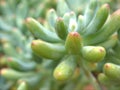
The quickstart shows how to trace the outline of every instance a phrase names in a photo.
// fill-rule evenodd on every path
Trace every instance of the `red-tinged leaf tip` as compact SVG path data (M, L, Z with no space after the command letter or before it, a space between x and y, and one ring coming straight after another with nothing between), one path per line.
M109 10L110 8L109 4L104 4L104 6L108 8Z
M104 52L104 51L101 47L99 50L101 53Z
M58 21L63 21L62 17L58 17L57 20Z
M26 18L25 22L30 22L32 18L31 17L27 17L29 18Z
M108 69L110 68L110 64L108 62L106 65L105 63L105 68Z
M81 38L79 33L77 32L70 32L67 37L65 45L66 49L68 52L69 53L75 54L79 54L80 52L80 50L82 46L82 38Z
M77 32L72 32L68 35L81 39L81 37L79 33Z
M36 42L34 41L33 40L31 44L32 46L36 45Z
M75 32L71 32L72 37L73 36L78 36L76 37L80 36L79 33Z
M31 46L37 45L38 43L42 43L42 41L41 40L37 41L39 40L33 40L31 44Z
M31 45L34 46L35 44L35 42L32 42Z

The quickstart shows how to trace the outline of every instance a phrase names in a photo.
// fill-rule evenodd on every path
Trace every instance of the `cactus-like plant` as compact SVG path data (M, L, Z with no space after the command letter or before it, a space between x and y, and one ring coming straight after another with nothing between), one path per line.
M96 90L100 89L96 83L95 78L93 78L92 74L89 68L91 68L90 64L94 64L94 63L98 64L98 68L100 63L105 62L101 60L104 60L108 58L105 58L106 52L110 51L108 50L114 47L118 40L116 32L120 27L120 10L116 10L113 14L110 14L110 8L108 4L104 4L100 5L97 0L91 0L90 4L88 6L85 11L84 15L81 15L77 16L77 14L73 12L66 5L64 1L64 9L58 11L58 17L56 13L54 13L53 17L54 15L56 19L57 20L53 20L54 24L52 27L53 28L52 32L48 27L45 27L33 18L27 18L26 23L27 26L30 31L38 40L34 40L31 45L33 52L37 55L43 58L46 58L54 60L60 60L60 62L54 71L54 77L58 80L62 80L62 81L70 79L70 78L74 72L73 72L76 65L74 63L78 64L79 68L83 70L87 77L90 79ZM66 56L71 58L69 60L65 58ZM72 61L73 56L76 57ZM63 14L62 15L63 12L68 12ZM63 49L61 47L62 45ZM62 49L62 54L61 52ZM97 66L96 69L97 71Z
M3 0L0 7L0 10L4 10L6 12L0 12L0 15L4 18L0 18L1 25L0 27L1 31L0 37L2 46L2 50L5 55L0 61L0 65L3 65L1 72L2 79L6 79L5 87L3 85L1 89L6 89L7 86L9 89L22 90L79 90L83 90L89 83L93 86L95 90L102 90L101 84L105 86L109 90L120 90L119 83L119 76L120 68L119 64L120 56L119 57L120 51L120 40L120 10L117 10L111 13L110 14L110 9L109 5L103 3L110 1L96 0L90 0L89 4L87 0L58 0L56 5L49 0L44 1L32 0L29 1L25 0L20 1L8 0L5 1ZM40 17L44 18L44 22L39 22L38 19ZM54 7L47 11L47 8L51 7L52 6ZM73 5L73 1L77 3ZM14 18L9 18L10 15ZM31 34L27 30L26 31L27 27ZM33 34L34 38L30 35ZM16 14L12 14L13 11ZM27 19L24 21L25 17ZM83 4L85 7L84 9Z
M41 58L39 58L31 52L30 43L33 38L30 33L26 30L26 27L24 23L24 19L28 16L35 17L36 19L40 19L38 18L41 17L44 19L45 16L44 16L48 8L57 6L55 1L51 3L51 0L42 1L34 0L29 0L29 3L28 0L16 0L18 1L12 0L0 0L0 49L0 54L2 54L2 56L0 56L0 89L3 90L8 90L14 88L15 88L17 89L17 87L13 85L15 85L15 83L21 83L21 81L25 81L24 83L28 85L28 89L35 87L38 88L37 85L41 79L42 76L43 78L42 74L37 73L39 70L38 66L39 67L41 66L40 62L42 62ZM21 86L20 84L20 89L18 85L18 90L20 90L21 87L25 86L23 83ZM35 80L34 81L34 83L31 83L31 81ZM35 75L35 73L39 74L37 75ZM37 14L34 12L38 12ZM31 78L31 79L30 81L29 78ZM36 6L33 5L36 4ZM39 60L39 61L36 60L40 59ZM29 82L29 86L28 84ZM40 64L37 64L38 63ZM29 76L31 77L28 77Z

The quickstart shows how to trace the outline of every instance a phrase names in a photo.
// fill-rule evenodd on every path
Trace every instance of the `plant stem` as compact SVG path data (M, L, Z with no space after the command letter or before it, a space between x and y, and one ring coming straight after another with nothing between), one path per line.
M91 82L91 83L94 87L95 90L102 90L96 79L89 70L86 66L84 62L84 59L80 59L82 58L80 56L78 61L80 66L83 70L86 76Z
M95 90L101 90L101 89L98 83L95 78L92 74L92 73L87 70L88 69L83 68L84 71L87 77L91 82L92 85L94 86Z

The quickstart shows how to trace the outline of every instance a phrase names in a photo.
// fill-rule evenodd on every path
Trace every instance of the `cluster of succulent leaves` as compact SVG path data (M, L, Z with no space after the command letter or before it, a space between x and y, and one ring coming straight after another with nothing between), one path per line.
M40 65L36 64L41 62L41 58L39 58L35 55L33 54L31 50L30 43L33 38L33 36L25 29L27 29L24 22L25 18L29 16L37 19L40 20L45 18L45 14L48 8L53 7L55 8L56 6L56 1L53 1L51 4L51 0L41 1L43 0L0 0L0 55L1 53L0 62L0 90L7 90L15 88L17 84L15 84L23 79L25 79L29 84L31 81L31 85L30 86L34 87L38 88L36 86L37 81L41 81L40 80L42 74L41 73L39 77L39 72L37 76L36 74L38 66L42 66ZM3 71L7 71L4 77L2 74ZM35 78L36 80L35 84L32 84L32 82ZM30 81L29 78L31 77L32 77ZM30 87L27 89L32 88ZM34 72L34 76L33 74ZM28 77L29 75L30 77ZM26 77L28 78L25 78Z
M57 2L53 0L1 0L0 3L0 50L3 55L0 59L1 76L0 77L0 89L7 90L39 90L83 90L89 83L93 86L95 90L102 90L103 85L110 90L120 90L119 74L120 76L120 49L120 11L119 9L113 12L112 13L109 4L106 4L104 0L69 0L58 0ZM105 1L108 2L111 6L111 2L108 0Z

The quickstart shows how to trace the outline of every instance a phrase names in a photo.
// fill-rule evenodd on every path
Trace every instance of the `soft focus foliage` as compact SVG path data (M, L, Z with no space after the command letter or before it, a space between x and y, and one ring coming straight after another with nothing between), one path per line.
M90 87L96 90L120 90L120 28L120 4L119 0L0 0L0 90L91 90ZM88 88L89 84L91 86Z

